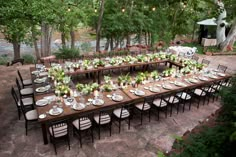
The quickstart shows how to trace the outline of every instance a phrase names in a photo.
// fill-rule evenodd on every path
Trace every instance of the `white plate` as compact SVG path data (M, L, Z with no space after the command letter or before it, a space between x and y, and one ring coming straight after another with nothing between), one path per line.
M130 90L131 94L132 93L136 92L134 90Z
M41 99L37 101L36 100L36 105L39 106L46 106L48 104L48 100L46 99Z
M141 90L135 90L134 94L135 92L135 95L141 96L145 95L145 92Z
M161 85L159 84L155 84L155 86L161 87Z
M46 81L46 78L44 77L42 78L38 78L33 81L36 83L40 83L38 84L43 83Z
M48 72L43 72L39 73L39 76L47 76L48 74Z
M92 102L93 105L99 106L104 104L104 100L100 99L94 99Z
M218 77L214 75L208 75L208 77L213 79L217 79Z
M44 87L38 87L37 89L36 87L36 92L37 92L41 93L46 91L48 90Z
M49 101L55 101L56 99L56 95L52 95L48 96L45 96L44 99L47 99Z
M198 81L198 80L191 78L189 78L188 81L192 83L197 83Z
M40 73L40 71L32 71L31 74L35 75Z
M148 87L144 87L144 89L148 90L150 88Z
M175 81L177 82L173 83L177 86L187 87L185 86L188 86L182 82Z
M123 96L119 95L113 95L112 98L112 100L117 101L122 101L123 100Z
M81 110L85 108L85 104L81 103L77 103L75 104L71 107L75 110Z
M205 77L203 77L199 76L199 78L198 76L199 80L205 81L209 80Z
M39 118L42 119L46 118L46 114L41 114L40 113Z
M163 85L162 87L165 89L171 90L172 88L172 86L170 85Z
M113 96L111 95L107 95L108 98L111 98Z
M218 73L216 74L222 77L226 76L226 74L222 73Z
M54 112L54 109L53 108L49 110L49 114L52 115L60 115L63 111L63 109L58 107L56 112L55 110Z
M160 92L160 89L156 87L151 87L148 89L152 92L156 92L154 93L159 92Z

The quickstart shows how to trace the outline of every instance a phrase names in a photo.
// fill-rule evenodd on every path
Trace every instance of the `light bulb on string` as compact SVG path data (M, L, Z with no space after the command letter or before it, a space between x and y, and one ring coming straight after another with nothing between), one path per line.
M94 10L95 14L97 12L97 8L95 8Z
M71 10L69 6L67 11L70 12Z
M124 13L125 12L125 8L123 7L121 11Z
M154 7L153 6L152 11L155 11L157 9Z

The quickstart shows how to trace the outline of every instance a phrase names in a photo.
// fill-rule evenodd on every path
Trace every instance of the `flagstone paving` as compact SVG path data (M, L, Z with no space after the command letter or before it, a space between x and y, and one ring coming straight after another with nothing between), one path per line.
M98 141L97 131L94 132L95 138L94 144L93 142L92 144L89 138L83 141L83 148L80 148L78 140L76 137L70 136L71 142L71 150L69 150L66 144L62 143L58 148L58 156L73 157L152 157L156 157L158 149L165 152L170 151L174 140L174 135L182 136L187 130L191 130L217 110L221 107L219 102L212 102L208 105L204 105L197 109L195 103L190 111L186 110L186 112L177 114L175 112L171 117L165 118L162 113L159 122L153 113L150 124L147 117L145 116L143 125L140 125L140 122L138 114L133 117L130 130L128 130L127 124L123 123L122 124L121 134L118 133L118 129L114 124L112 127L112 136L110 137L107 129L103 129L101 133L101 139ZM0 148L0 156L3 157L42 157L51 157L55 156L52 144L44 145L42 140L41 129L39 125L31 125L27 136L25 136L24 120L22 116L20 121L18 119L15 104L10 93L11 86L15 85L16 69L20 69L24 77L25 78L29 77L29 69L30 65L26 65L22 66L0 67ZM211 68L217 67L218 64L227 65L229 69L227 71L231 73L236 73L236 63L235 65L236 56L208 56L200 55L200 59L205 58L211 60L210 67Z

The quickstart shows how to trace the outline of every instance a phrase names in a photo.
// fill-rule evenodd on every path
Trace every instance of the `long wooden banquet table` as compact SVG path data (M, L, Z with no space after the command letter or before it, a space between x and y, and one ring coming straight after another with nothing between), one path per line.
M106 92L102 92L102 97L104 101L104 104L99 106L91 104L87 101L90 99L94 99L94 95L92 94L83 97L85 101L86 107L81 110L75 110L70 106L68 104L67 106L63 100L60 106L54 101L49 104L45 106L35 106L37 111L38 115L46 114L46 118L39 118L38 121L41 125L44 144L48 144L47 129L47 124L52 121L67 118L71 119L91 113L100 111L101 110L111 109L119 107L124 104L131 104L137 101L141 101L146 97L157 95L162 95L168 93L179 91L189 88L194 88L199 87L216 82L223 80L228 79L232 76L229 74L225 74L225 76L218 76L214 79L207 77L208 80L203 81L198 79L197 76L200 74L190 75L191 74L178 78L171 78L163 80L155 81L144 84L138 86L138 89L145 91L145 95L141 96L135 95L132 91L136 89L130 85L126 88L122 89L117 89L116 91ZM49 81L45 84L37 84L33 81L33 88L35 92L34 94L36 102L44 97L49 96L55 95L54 90L53 83ZM54 116L56 115L50 115L48 111L53 108L56 104L64 110L60 115ZM47 84L51 84L51 89L44 93L40 93L36 92L36 88L47 85ZM107 95L111 95L115 93L123 96L123 101L114 101L107 97ZM158 87L161 91L155 92L149 91L147 87L154 87L154 86ZM193 83L185 80L193 76L199 82ZM178 86L172 83L176 81L183 82L186 86ZM165 89L161 87L168 84L171 86L171 89ZM81 96L75 97L76 102L81 102ZM69 86L74 90L76 90L74 84ZM36 76L32 74L32 81L35 80ZM31 72L35 70L35 67L30 69Z

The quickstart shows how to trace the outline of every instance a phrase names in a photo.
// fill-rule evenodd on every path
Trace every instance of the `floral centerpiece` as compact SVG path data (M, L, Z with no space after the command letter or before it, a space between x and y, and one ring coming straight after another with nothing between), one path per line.
M168 57L170 60L176 62L178 58L179 57L175 54L170 54Z
M174 68L170 68L168 69L167 69L162 72L163 76L164 77L168 77L174 74L175 70Z
M188 66L185 67L180 70L181 73L185 74L189 74L191 72L191 68Z
M138 62L148 62L149 60L148 56L144 55L138 55L137 58Z
M63 69L60 67L53 67L48 70L49 75L52 79L53 81L55 78L56 81L61 82L62 82L64 77L65 77L65 73Z
M94 59L93 64L95 68L96 68L100 66L100 67L104 67L105 66L105 62L103 60L99 59Z
M155 80L157 80L159 78L159 74L158 71L154 71L150 73L150 77L151 77Z
M89 60L85 60L82 62L82 66L86 71L91 65L91 61Z
M111 92L113 88L111 84L105 84L100 88L104 89L102 90L106 92Z
M104 80L106 84L107 83L111 82L111 77L109 76L104 76Z
M196 67L198 70L202 70L204 66L204 64L198 63L196 63Z
M109 62L109 64L114 65L117 63L116 59L115 58L111 58Z
M165 54L167 53L161 52L158 54L160 59L162 60L166 59L167 55Z
M125 75L120 75L118 78L118 84L120 85L124 85L124 86L130 83L131 81L131 75L130 77L129 73Z
M55 88L55 94L59 96L64 96L65 95L69 96L70 92L70 89L68 85L60 84L60 83L56 85Z
M100 86L96 83L88 84L82 84L78 83L76 86L77 90L83 94L86 95L88 95L92 92L98 89L99 87Z
M148 55L150 56L150 60L155 61L159 60L159 56L158 53L156 53Z

